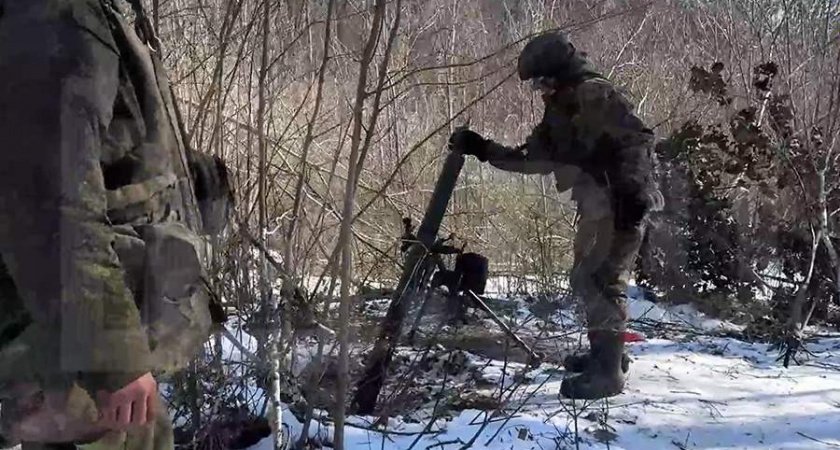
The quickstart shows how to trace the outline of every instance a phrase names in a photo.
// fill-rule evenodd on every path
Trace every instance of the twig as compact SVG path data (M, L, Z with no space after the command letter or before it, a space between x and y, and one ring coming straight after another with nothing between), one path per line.
M840 445L820 440L805 434L801 432L797 431L797 434L803 437L812 441L820 443L829 447L836 448L840 448Z
M438 447L444 447L444 446L452 444L452 445L457 444L464 444L464 443L460 438L456 438L458 439L448 441L444 441L439 443L428 446L426 449L427 450Z
M424 428L423 432L427 432L431 430L432 427L437 420L438 409L440 404L441 399L443 399L448 379L449 371L444 369L444 375L441 389L433 407L431 416L428 423ZM408 448L407 450L412 450L418 442L419 442L423 435L422 434L417 436L417 437ZM450 355L449 360L451 364L454 353L454 351L450 351Z
M368 426L357 424L350 422L345 422L345 426L385 435L406 436L429 435L433 435L440 434L442 431L430 431L408 432L392 431L377 429L372 426Z
M689 391L672 390L669 392L680 394L678 393L690 394L699 396L703 394L700 393L691 391Z
M484 311L489 314L492 320L515 342L523 349L527 352L530 359L529 363L531 364L538 363L540 358L538 354L520 338L498 317L493 310L489 308L486 304L480 297L470 290L468 292L473 298L474 303Z
M256 364L259 368L264 369L269 367L265 362L261 360L253 353L248 349L224 326L221 331L222 335L244 356L250 361Z
M822 362L814 361L816 362L810 362L803 365L808 366L823 368L838 371L840 371L840 365Z
M508 364L508 348L506 343L506 349L503 369L502 374L499 396L498 408L494 411L484 411L484 419L480 427L468 442L464 443L460 450L466 450L472 447L482 433L483 433L487 426L499 420L494 420L494 418L511 399L516 392L525 382L523 377L511 386L505 396L506 390L504 385ZM511 417L507 417L501 421L507 421ZM475 423L473 418L471 425ZM514 411L511 416L516 414Z
M392 406L399 395L403 394L408 388L406 382L416 376L420 370L421 364L437 346L440 334L442 333L444 324L440 321L437 325L426 346L422 352L418 352L406 371L405 375L401 378L399 383L394 387L392 392L385 399L379 402L384 406L380 416L388 416L392 410ZM441 393L444 393L442 388Z
M515 410L511 412L497 430L492 436L484 445L489 447L490 444L498 435L504 428L507 423L521 410L534 395L541 390L543 386L551 380L553 375L549 374L547 378L536 388L529 394L526 397Z

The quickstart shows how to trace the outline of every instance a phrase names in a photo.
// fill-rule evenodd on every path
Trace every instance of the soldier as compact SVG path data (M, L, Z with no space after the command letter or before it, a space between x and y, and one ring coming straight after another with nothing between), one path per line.
M577 202L580 219L575 244L571 282L574 293L584 300L590 349L588 354L567 359L567 368L583 373L563 380L561 394L567 398L594 399L617 395L624 389L626 368L623 336L626 320L626 295L627 279L642 239L645 218L655 192L651 178L651 151L654 135L633 112L632 104L592 67L583 54L577 51L562 33L552 32L535 37L523 49L518 62L518 73L521 80L531 80L535 89L540 91L545 104L544 117L523 145L513 148L493 142L468 129L459 129L450 137L450 148L472 155L502 170L528 174L554 174L559 193L572 188L572 198Z
M156 42L138 1L133 0L140 36L123 21L120 0L0 0L0 403L0 439L11 445L22 442L24 448L74 448L78 444L95 443L95 448L172 449L174 445L170 420L160 401L154 374L183 368L207 337L212 323L205 272L205 246L200 236L221 232L231 196L224 169L219 160L188 151L172 94L155 51Z

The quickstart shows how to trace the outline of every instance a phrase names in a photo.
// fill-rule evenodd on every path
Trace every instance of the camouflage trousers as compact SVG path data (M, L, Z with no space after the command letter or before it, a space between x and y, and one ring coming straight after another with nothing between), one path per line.
M12 385L24 383L36 386L35 390L64 385L82 395L74 396L78 401L68 402L67 411L97 411L90 394L73 383L74 374L63 373L51 359L60 338L54 331L45 330L33 322L8 273L0 255L0 443L4 427L22 418L16 417L14 405L18 399L7 388ZM171 419L162 406L155 423L124 433L110 433L97 441L83 445L68 444L43 444L28 442L22 443L22 450L54 449L127 450L174 450L174 439ZM82 415L68 412L70 417ZM161 398L158 403L161 407L164 403Z
M155 422L144 427L127 432L112 432L93 442L84 444L64 443L45 443L21 442L21 450L165 450L174 449L174 440L172 424L169 415L164 412L158 415Z
M61 384L67 385L67 397L71 398L60 413L63 417L71 419L66 423L80 423L87 427L98 416L96 406L90 394L72 381L74 375L61 373L46 357L52 351L43 351L58 339L51 333L38 329L38 325L30 324L19 334L11 339L7 339L27 314L13 307L21 303L14 297L5 296L3 268L0 263L0 332L0 443L5 432L25 416L16 414L16 404L22 398L7 387L22 384L32 384L31 392L39 393L47 385L52 389ZM22 450L51 449L55 450L72 449L107 450L174 450L174 438L172 425L163 400L158 398L159 412L154 423L122 433L111 432L92 442L80 446L72 443L56 444L46 444L31 442L22 442ZM45 425L43 430L49 434L51 426Z
M586 200L579 202L580 219L574 245L574 261L570 280L573 293L583 301L589 331L623 331L627 322L626 301L627 286L644 233L644 224L625 230L617 229L613 216L609 209L601 207L603 203Z

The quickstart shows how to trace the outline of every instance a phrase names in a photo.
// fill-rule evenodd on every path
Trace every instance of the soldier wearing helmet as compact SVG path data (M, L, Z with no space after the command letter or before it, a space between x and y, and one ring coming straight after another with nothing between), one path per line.
M626 294L627 280L642 241L645 220L655 191L652 179L651 156L654 134L633 112L633 105L593 68L582 53L575 48L562 33L553 32L537 36L525 46L519 59L518 74L523 81L530 80L541 93L545 104L544 116L523 145L510 147L491 141L468 129L459 129L450 138L450 148L476 157L502 170L527 174L554 174L558 191L572 190L572 198L576 201L580 218L575 243L571 282L574 293L584 300L590 346L589 353L566 358L567 369L580 374L563 380L561 394L567 398L594 399L617 395L623 390L628 361L624 351L623 333L626 322Z

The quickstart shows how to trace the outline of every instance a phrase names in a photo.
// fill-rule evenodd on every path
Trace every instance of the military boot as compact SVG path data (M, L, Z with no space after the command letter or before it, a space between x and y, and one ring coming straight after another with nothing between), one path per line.
M574 373L581 373L586 371L590 364L592 364L592 356L590 352L581 352L572 354L566 357L563 362L563 365L566 371ZM629 356L626 352L622 354L621 368L623 373L628 373L631 360Z
M622 369L624 342L621 332L615 331L596 331L590 333L591 353L590 361L583 373L563 380L561 387L561 395L567 398L591 400L615 396L622 392L625 382L625 373Z

